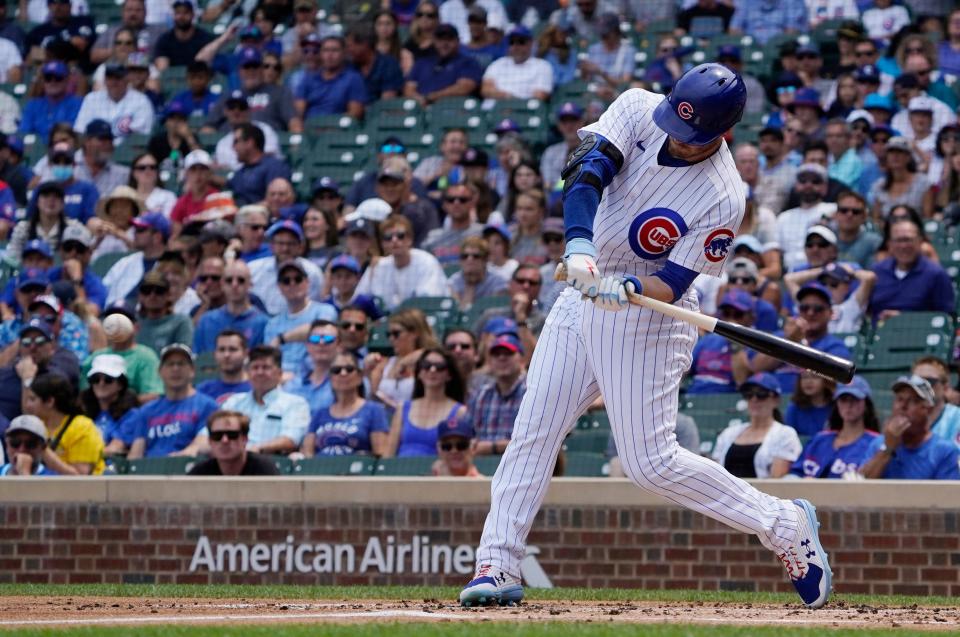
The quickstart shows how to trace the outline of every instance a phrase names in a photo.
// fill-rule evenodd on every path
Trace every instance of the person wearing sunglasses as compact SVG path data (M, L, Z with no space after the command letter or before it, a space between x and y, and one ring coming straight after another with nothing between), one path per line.
M702 336L694 347L690 369L690 381L686 390L688 394L734 393L750 374L747 352L743 347L716 334L710 333ZM731 287L722 298L717 309L718 318L747 327L754 327L757 310L758 299L743 289Z
M126 374L130 386L137 395L142 404L148 402L161 394L163 390L163 385L158 373L159 361L156 353L149 347L138 343L136 334L139 320L137 313L123 304L115 304L108 307L101 315L101 322L107 322L111 315L118 313L130 321L131 330L111 330L105 332L106 347L95 351L82 363L81 390L87 386L87 375L96 357L103 354L115 354L124 359L126 366ZM110 323L119 321L110 318Z
M309 403L312 414L332 404L334 400L334 394L331 383L332 375L330 371L334 358L340 350L339 332L336 324L326 320L315 320L310 323L305 346L307 356L291 379L284 384L284 390L301 396Z
M446 477L483 477L473 462L474 454L473 448L475 431L466 419L451 418L440 424L436 449L438 458L432 466L431 471L432 475Z
M479 238L484 227L476 221L476 211L477 191L475 186L468 182L449 184L442 192L442 207L447 219L443 227L434 229L428 234L421 247L432 254L446 268L460 263L461 245L466 238Z
M543 101L548 100L554 87L553 70L548 61L532 56L532 35L529 29L521 25L513 28L507 35L508 50L506 55L493 61L484 72L481 87L482 97L494 99L537 99Z
M154 270L144 276L138 288L138 296L140 312L140 325L137 337L137 342L150 348L158 354L169 345L176 343L193 343L193 325L189 316L174 313L170 284L164 275Z
M869 212L869 206L865 198L855 191L845 191L837 197L837 210L833 216L833 224L836 229L837 260L854 263L863 268L869 268L873 263L876 253L882 242L882 236L878 233L865 227Z
M251 303L251 276L249 268L242 260L236 260L223 267L221 285L225 302L221 307L204 312L197 323L194 333L194 350L198 354L215 351L219 334L224 330L238 330L252 346L263 343L263 335L269 317Z
M47 445L47 431L43 421L33 415L21 415L11 421L4 434L7 462L0 467L0 476L42 476L57 475L43 463L43 458Z
M164 30L164 26L160 24L146 24L147 13L144 0L124 0L120 13L120 20L118 24L111 25L102 33L96 39L91 50L90 58L92 64L99 64L115 56L117 50L127 46L132 50L141 50L152 51L157 40Z
M826 168L820 164L808 162L801 165L797 173L795 189L799 200L799 206L781 212L777 218L776 239L786 270L792 270L806 261L804 249L807 228L819 222L826 217L832 216L836 209L836 204L824 202L827 191L827 182L828 176Z
M947 363L941 358L934 356L923 356L914 361L911 367L911 373L925 379L932 387L934 394L934 406L930 417L931 429L934 435L960 447L960 407L949 401L950 396L954 391L951 386L952 372Z
M481 80L482 72L480 65L471 55L461 51L458 30L448 22L435 27L434 36L435 54L419 58L414 64L403 87L403 96L417 100L423 107L447 97L467 97L475 94ZM433 179L424 179L425 184Z
M557 265L561 263L566 250L565 230L563 220L557 217L550 217L545 219L542 226L541 239L547 255L547 262L540 267L541 280L548 283L542 286L538 298L538 303L544 312L548 313L566 286L564 281L554 281L554 275Z
M416 5L411 17L408 39L404 42L400 54L400 63L402 71L405 77L419 59L436 54L434 43L434 33L439 23L439 10L438 5L430 0L423 0ZM406 12L402 7L408 2L399 2L395 1L390 4L394 14L400 19L401 23L406 24L405 16Z
M342 254L333 258L328 265L328 280L331 287L331 294L323 301L331 305L339 311L353 302L358 301L364 303L374 301L372 297L362 295L358 300L355 293L362 274L361 266L355 258L347 254Z
M246 259L251 271L254 294L259 297L270 316L274 316L288 309L289 301L283 292L282 286L277 286L280 264L295 261L296 267L305 272L308 280L307 295L310 299L318 300L323 297L324 275L318 266L303 256L305 249L305 236L300 224L290 218L273 223L266 232L266 238L269 242L269 250L272 255L266 258ZM241 231L241 240L245 235L253 240L263 237L262 230L250 224L246 230ZM264 208L260 214L267 215Z
M209 458L194 465L187 473L192 476L269 476L281 475L275 464L270 458L258 453L248 451L247 447L250 424L250 417L237 411L225 410L218 410L208 416L207 427L210 443Z
M88 306L92 314L97 316L106 304L107 292L100 277L89 268L95 239L86 227L69 227L65 229L59 249L61 265L48 270L48 274L52 285L62 280L72 284L77 294L77 302Z
M829 290L831 297L831 317L828 326L828 333L839 334L855 333L860 331L864 315L877 280L877 275L870 269L856 269L845 263L832 262L820 267L814 267L789 274L784 277L784 283L791 296L796 296L799 290L808 283L816 281ZM859 283L854 291L853 285L855 281Z
M23 316L24 321L36 319L41 319L49 325L54 339L59 346L73 353L79 360L83 360L89 353L89 331L86 323L76 314L63 305L56 295L51 293L38 296L29 303ZM0 338L0 343L7 344L3 334Z
M779 408L781 397L780 382L770 373L758 373L751 376L740 386L739 390L745 401L749 420L745 422L736 421L719 434L711 457L734 476L742 478L782 478L802 453L802 445L795 430L783 424Z
M329 371L330 375L329 381L334 399L327 405L314 411L308 432L301 446L303 457L325 456L364 455L381 456L385 454L390 429L389 420L386 410L382 404L365 398L366 390L360 359L351 352L341 352L334 355Z
M478 298L485 297L506 295L508 288L508 281L499 276L488 271L487 266L489 252L485 240L479 236L470 236L463 240L459 250L460 270L451 275L449 282L452 296L457 300L461 310L466 311Z
M448 296L449 286L442 267L435 257L428 252L414 247L414 226L406 216L399 214L392 214L380 224L381 243L387 255L368 266L355 290L358 295L378 296L383 299L386 308L392 311L409 298L427 296Z
M411 220L413 245L420 246L430 231L441 226L437 208L429 198L421 196L412 190L413 174L409 161L404 157L395 156L386 159L378 171L375 188L376 196L390 206L392 213L401 215ZM366 202L357 207L357 214L360 216ZM375 220L383 220L382 216L371 217ZM384 244L383 249L388 253L388 246Z
M283 350L283 369L285 373L295 375L300 373L304 364L308 364L308 353L304 335L295 333L295 328L313 323L320 320L332 323L337 320L337 311L331 305L315 301L309 298L310 284L307 271L299 260L293 260L282 263L277 269L276 283L286 302L286 308L269 319L264 330L264 341Z
M452 356L442 348L433 347L423 350L416 363L412 399L404 400L394 413L383 457L433 456L436 452L438 432L442 423L452 418L463 418L466 414L464 385Z
M87 374L88 387L80 392L80 402L85 414L92 419L100 431L105 444L104 455L125 454L135 439L138 413L137 409L140 405L140 401L130 387L126 372L126 363L122 357L111 354L102 354L93 358L90 370Z

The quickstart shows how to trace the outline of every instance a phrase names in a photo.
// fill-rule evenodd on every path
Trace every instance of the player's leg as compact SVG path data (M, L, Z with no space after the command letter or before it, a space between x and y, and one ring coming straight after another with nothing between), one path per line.
M605 400L622 466L627 477L643 488L680 505L702 513L741 531L757 535L763 545L788 559L802 537L809 537L816 522L812 511L797 503L767 495L746 482L731 475L717 463L679 447L674 434L680 378L690 364L690 353L696 337L695 328L653 312L633 308L616 314L591 308L585 308L585 325L591 325L588 355ZM829 591L829 569L823 556L826 592L812 598L822 605Z
M491 506L477 552L477 574L460 595L461 603L469 604L518 602L522 597L519 566L525 555L526 538L546 492L562 442L574 425L576 420L599 394L592 372L587 365L580 325L584 304L572 290L563 294L555 305L538 340L527 378L527 386L507 449L492 480L491 491Z

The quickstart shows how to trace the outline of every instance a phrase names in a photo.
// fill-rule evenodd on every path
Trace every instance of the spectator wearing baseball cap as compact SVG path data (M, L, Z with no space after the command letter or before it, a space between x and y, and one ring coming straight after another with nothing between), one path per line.
M118 186L129 183L130 173L129 168L114 161L113 156L115 147L114 142L115 137L122 137L130 133L114 134L113 125L103 119L92 119L85 127L80 152L73 173L76 180L92 183L101 197L113 191ZM108 107L103 105L104 113Z
M737 290L743 291L756 298L756 306L752 309L754 321L752 326L765 331L771 331L776 329L778 324L778 311L776 306L768 300L772 297L768 290L775 291L778 298L780 293L780 287L774 282L767 279L760 271L755 260L749 256L737 256L727 262L725 270L728 291ZM721 309L718 304L717 310Z
M881 435L874 439L866 454L869 459L861 468L861 474L866 478L936 480L960 480L960 449L953 443L933 434L931 428L930 417L936 405L936 396L928 380L914 374L899 377L893 384L894 399L891 417L882 426Z
M474 453L473 447L474 431L468 418L450 418L440 424L438 428L437 453L438 459L433 464L431 470L433 476L454 477L483 477L473 463Z
M154 269L146 274L138 287L140 315L139 328L137 336L137 342L151 348L158 354L167 346L174 343L193 343L193 324L189 316L172 312L175 299L171 298L171 285L165 276Z
M777 216L776 240L783 258L784 265L790 270L805 262L804 243L807 228L833 215L837 204L824 201L828 190L828 177L827 170L822 164L808 162L801 165L797 170L795 191L800 204L781 213Z
M435 53L418 59L408 74L403 91L404 96L415 99L422 105L428 105L444 97L465 97L474 95L481 82L482 72L480 65L472 56L464 53L460 49L459 34L454 26L447 23L438 25L434 32L434 45Z
M507 35L508 50L506 55L496 60L489 65L483 74L481 93L484 98L499 99L537 99L545 101L549 98L554 86L552 66L545 60L532 56L532 34L525 26L516 26Z
M148 213L135 218L131 222L134 232L134 246L137 251L121 259L114 264L103 278L103 282L108 291L107 304L111 305L124 300L135 292L145 273L152 269L166 249L166 244L171 232L170 223L162 213Z
M547 147L543 152L540 162L540 171L545 189L549 192L562 189L560 176L569 156L580 143L578 131L584 124L584 111L577 103L568 101L561 104L555 114L556 127L562 136L562 140Z
M488 267L492 273L496 274L509 281L519 265L518 261L511 257L512 234L507 226L503 224L489 224L483 227L482 236L487 241L489 253Z
M363 201L377 196L376 187L380 169L389 158L396 157L406 157L407 148L401 139L395 136L388 136L382 140L377 147L377 164L375 168L364 173L362 177L356 180L346 193L345 200L345 211L348 212L360 205ZM421 180L414 176L411 182L411 190L420 197L428 197L428 190Z
M172 99L165 107L158 110L162 124L162 129L152 136L147 145L147 151L158 162L171 158L171 163L175 166L194 149L201 148L188 121L192 113L192 107L185 100L177 99ZM136 175L137 170L133 170L133 177L142 179L145 175ZM159 170L156 175L159 180ZM135 158L133 165L137 162Z
M469 402L466 419L462 425L476 431L475 453L480 454L502 454L509 442L522 399L527 387L524 366L524 348L520 340L515 334L503 333L491 340L486 350L489 373L493 380L476 394Z
M297 341L293 340L293 333L296 328L309 325L318 320L333 322L337 321L337 310L329 304L312 300L309 296L311 284L304 264L310 262L300 258L285 261L277 265L275 285L279 290L287 306L268 320L264 333L264 342L281 348L283 356L283 370L299 375L307 361L308 355L303 336Z
M305 272L309 282L307 299L320 300L323 286L323 273L315 264L301 255L304 249L305 239L301 226L293 219L285 219L270 226L266 233L266 238L269 243L271 256L255 259L248 262L253 282L253 291L261 300L271 317L287 310L288 303L278 284L279 265L289 262L296 262L299 268Z
M835 262L831 262L822 267L815 267L788 274L784 278L784 282L791 296L799 296L799 292L809 284L815 282L830 292L831 316L827 331L833 334L843 334L859 332L862 325L862 318L866 310L877 279L876 274L868 269L854 269L851 265Z
M702 336L694 347L690 372L691 380L686 393L695 394L722 393L735 393L739 386L750 374L745 350L742 346L710 332ZM745 290L731 287L721 300L718 309L718 318L747 327L753 327L756 317L757 299Z
M152 130L154 119L154 109L148 97L140 91L129 86L126 66L110 63L105 66L104 88L90 92L84 98L74 124L75 130L90 135L86 130L89 123L99 120L104 121L110 126L114 136L123 138L132 133L149 134ZM102 190L108 192L113 188L106 188Z
M82 360L89 354L89 333L86 323L76 314L63 306L58 297L51 293L47 293L36 297L28 303L23 314L23 320L41 319L46 322L57 345L73 353L78 360Z
M803 450L796 430L777 421L782 391L777 379L770 373L757 373L746 379L740 386L739 391L747 402L748 421L731 424L718 435L711 457L733 475L742 478L779 478L784 476Z
M138 414L135 438L127 457L131 459L183 455L196 455L195 451L206 441L206 426L208 417L217 410L217 403L207 395L197 392L193 384L195 377L195 365L194 354L188 346L182 343L172 343L161 350L160 356L159 373L164 385L164 394L159 398L141 407Z
M153 52L157 69L162 72L171 66L188 66L195 60L197 55L204 46L214 40L214 35L195 25L195 5L193 0L173 0L172 4L173 20L173 27L158 38Z
M70 226L64 231L59 248L59 252L62 265L50 269L48 273L52 284L63 281L75 287L79 302L92 304L97 315L106 303L107 291L103 284L102 279L89 268L94 240L92 233L84 226Z
M66 63L59 61L49 61L42 66L40 71L43 81L43 94L28 100L24 106L18 132L22 135L32 134L43 140L49 139L50 131L56 122L67 122L73 125L80 110L83 99L69 91L67 80L69 73Z
M47 430L44 422L34 415L21 415L9 422L4 433L4 438L7 463L0 467L0 476L12 475L17 476L48 476L57 474L43 463L43 456L47 446Z
M52 250L59 248L63 233L70 227L83 227L83 220L71 218L65 206L65 191L62 184L55 182L45 182L40 184L34 192L31 204L28 208L27 218L14 226L6 251L8 258L20 263L24 257L24 249L30 243L36 253L37 246L43 246L42 252L48 260L52 255ZM9 188L0 192L5 193L11 203L13 198ZM42 244L34 243L41 240Z
M195 60L188 65L186 71L187 88L173 96L170 100L171 104L175 102L181 104L188 113L188 117L208 115L220 96L211 90L210 85L213 74L211 68L205 61Z
M133 305L125 302L118 302L108 306L101 315L101 321L104 325L107 347L95 351L82 362L81 389L86 388L88 381L87 376L95 359L102 354L116 354L124 360L130 388L137 394L142 405L162 394L163 386L158 373L159 360L157 354L150 348L136 342L136 335L139 319ZM123 329L128 323L132 330Z

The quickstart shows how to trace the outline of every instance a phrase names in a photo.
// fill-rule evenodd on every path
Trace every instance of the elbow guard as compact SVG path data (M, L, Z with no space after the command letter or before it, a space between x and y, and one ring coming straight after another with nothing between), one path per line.
M624 159L620 150L605 138L594 133L589 133L575 150L561 173L561 177L564 181L564 194L565 198L577 186L585 186L595 190L599 196L602 191L612 180L622 167Z
M676 302L686 291L698 275L698 272L679 265L673 262L668 261L665 267L653 275L659 278L670 287L673 293L673 298L671 302Z

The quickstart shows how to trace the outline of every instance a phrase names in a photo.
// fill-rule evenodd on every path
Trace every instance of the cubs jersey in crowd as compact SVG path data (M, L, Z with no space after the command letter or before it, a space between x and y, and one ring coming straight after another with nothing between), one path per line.
M867 431L853 442L835 449L834 445L838 431L824 431L813 437L804 448L800 456L790 468L790 474L807 478L819 478L842 479L844 474L857 472L873 455L870 449L875 439L881 436L875 432Z
M205 431L207 419L218 407L216 402L208 396L199 392L187 398L176 401L163 397L148 403L139 409L140 420L137 438L145 438L146 442L145 457L162 457L181 450L188 446L198 434Z

